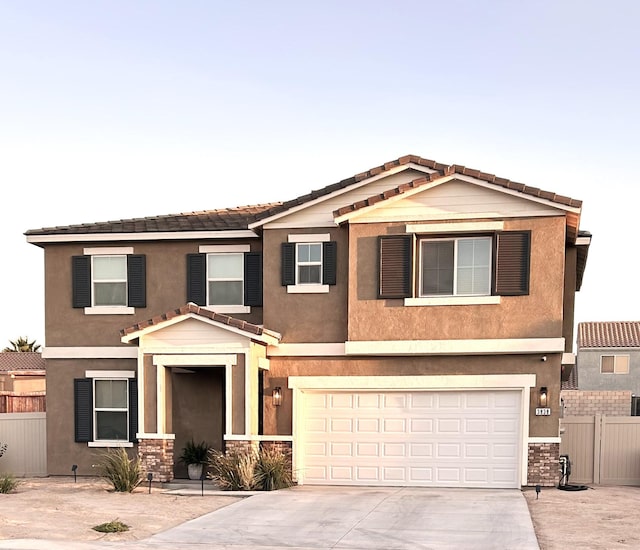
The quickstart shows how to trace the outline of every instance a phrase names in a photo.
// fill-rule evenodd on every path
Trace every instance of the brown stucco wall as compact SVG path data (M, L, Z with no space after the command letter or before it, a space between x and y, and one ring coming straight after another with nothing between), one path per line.
M47 465L48 473L52 475L71 475L71 464L78 464L78 475L96 475L96 470L92 466L98 457L106 449L100 448L89 448L86 443L75 443L74 438L74 378L85 378L85 370L121 370L136 371L136 360L65 360L47 359L47 389L49 394L56 397L47 399Z
M404 233L405 224L355 224L350 226L349 320L348 340L414 340L561 337L563 328L564 250L565 221L562 217L506 220L504 230L531 230L531 263L530 294L526 296L503 296L499 305L423 306L405 307L403 300L378 300L378 235Z
M445 357L327 358L271 358L270 369L265 375L264 400L265 404L264 419L264 433L268 435L292 435L292 391L287 388L287 376L379 376L432 375L495 374L536 374L536 387L531 389L530 412L530 437L555 437L559 435L560 370L561 354L547 354L547 361L541 361L541 355L531 355L520 355ZM535 416L535 410L537 406L538 390L540 386L547 386L549 393L549 401L552 412L552 416ZM282 387L284 393L282 406L277 407L270 406L271 389L276 386Z
M565 352L569 353L573 351L574 345L574 322L575 300L577 275L576 271L577 267L577 249L574 247L567 247L565 257L565 272L563 326L563 336L565 339Z
M197 253L201 241L165 241L161 242L134 242L100 243L100 246L133 246L135 254L146 254L146 272L147 308L137 308L134 315L85 315L83 308L72 308L72 289L71 256L82 255L85 246L81 243L45 245L45 326L47 347L58 346L89 346L120 345L120 330L168 311L181 307L187 302L186 269L186 254ZM234 314L234 316L258 324L262 323L262 308L253 307L250 314ZM251 251L260 251L262 247L258 238L241 242L220 240L214 244L251 244ZM92 243L90 247L99 246Z
M343 228L318 228L314 230L300 229L275 229L265 230L263 235L264 243L264 326L281 333L283 337L282 342L345 342L347 334L347 296L349 271L348 266L348 239L347 230ZM287 242L288 234L301 234L303 233L329 233L337 243L337 270L336 285L330 287L328 294L288 294L286 287L281 285L281 244Z

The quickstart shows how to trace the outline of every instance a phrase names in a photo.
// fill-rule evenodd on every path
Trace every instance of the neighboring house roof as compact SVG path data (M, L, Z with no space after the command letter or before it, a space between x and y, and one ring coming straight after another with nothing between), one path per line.
M14 372L23 371L28 372L45 370L45 362L40 352L0 352L0 373L5 372Z
M578 349L593 348L640 348L640 321L618 321L616 322L583 322L578 324L578 340L577 345Z
M190 315L198 316L230 327L245 333L250 338L256 336L263 336L279 341L282 336L278 333L264 328L264 327L239 319L226 315L217 313L199 306L193 303L189 303L179 308L169 311L121 330L120 335L123 340L128 342L139 336L141 332L152 327L158 327L175 318Z
M545 191L477 170L458 165L446 165L414 155L407 155L338 182L288 201L250 206L168 215L37 229L29 230L25 234L29 237L57 235L163 232L233 230L248 229L250 225L259 225L270 218L281 214L291 209L327 196L368 179L411 164L436 171L425 178L425 182L457 174L472 177L488 183L530 196L547 200L569 208L580 208L583 202L548 191ZM404 192L406 186L400 186L389 193Z
M573 365L568 378L565 382L564 379L561 383L561 390L575 390L579 389L578 384L578 364Z

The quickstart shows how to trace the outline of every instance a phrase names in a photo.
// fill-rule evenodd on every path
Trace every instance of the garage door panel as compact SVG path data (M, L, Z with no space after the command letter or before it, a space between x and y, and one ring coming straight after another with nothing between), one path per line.
M496 487L518 487L520 391L387 392L339 392L314 393L304 397L305 410L302 464L304 482L312 484L343 484Z

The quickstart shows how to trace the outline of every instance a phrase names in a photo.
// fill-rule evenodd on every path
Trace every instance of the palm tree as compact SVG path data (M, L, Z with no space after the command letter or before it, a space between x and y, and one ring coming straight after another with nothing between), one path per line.
M39 344L36 344L36 340L29 342L28 337L20 337L13 341L10 340L11 347L5 347L2 352L38 352L41 347Z

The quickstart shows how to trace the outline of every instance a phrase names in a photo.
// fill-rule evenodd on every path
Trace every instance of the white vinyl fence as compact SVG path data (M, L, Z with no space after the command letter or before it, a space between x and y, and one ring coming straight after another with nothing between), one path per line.
M46 451L46 412L37 412L35 413L0 413L0 444L7 443L7 449L0 459L0 474L10 474L18 477L47 476Z

